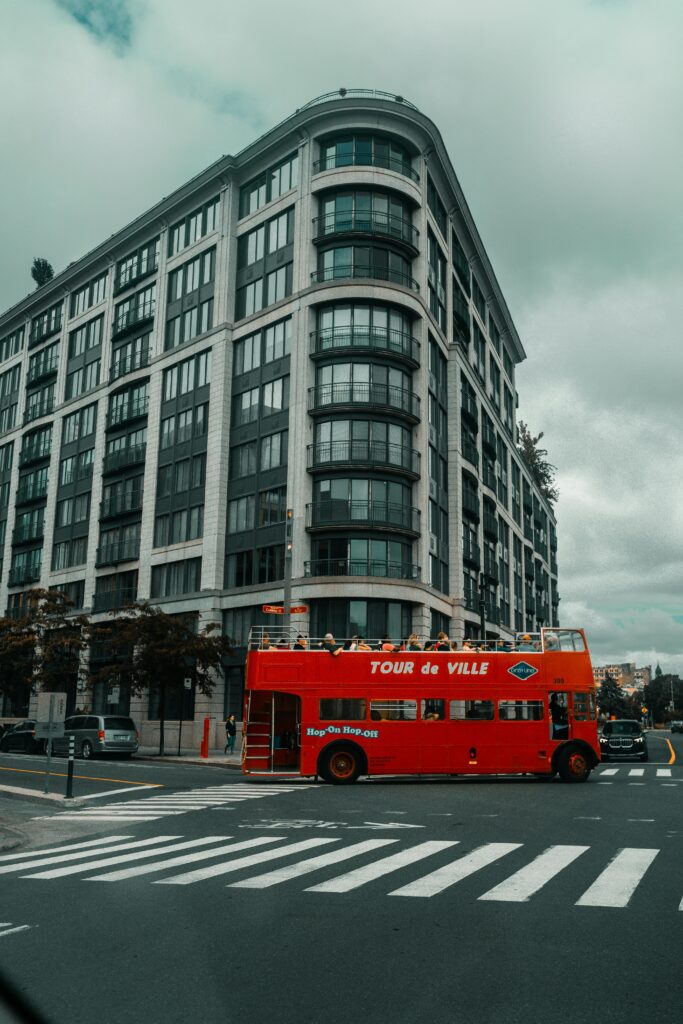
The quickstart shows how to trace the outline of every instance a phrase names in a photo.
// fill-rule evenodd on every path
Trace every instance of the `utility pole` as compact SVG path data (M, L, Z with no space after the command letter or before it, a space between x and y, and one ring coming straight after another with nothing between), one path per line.
M284 570L284 595L283 624L285 628L285 634L289 640L289 636L291 617L291 612L292 562L292 540L293 510L287 508L285 526L285 547Z

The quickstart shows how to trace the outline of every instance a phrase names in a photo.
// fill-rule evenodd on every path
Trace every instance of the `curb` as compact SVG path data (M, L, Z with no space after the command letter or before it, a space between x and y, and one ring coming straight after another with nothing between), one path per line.
M241 764L190 758L181 758L165 755L161 756L157 755L135 755L132 761L143 761L161 764L167 763L191 765L206 767L227 769L233 771L237 771L241 772Z
M29 789L24 787L13 787L0 785L0 792L1 794L22 799L32 799L40 801L50 801L64 804L77 806L81 802L79 798L73 798L67 802L65 797L60 794L50 793L46 794L33 789Z
M0 851L10 851L19 846L25 845L28 841L28 837L21 830L8 825L0 825Z

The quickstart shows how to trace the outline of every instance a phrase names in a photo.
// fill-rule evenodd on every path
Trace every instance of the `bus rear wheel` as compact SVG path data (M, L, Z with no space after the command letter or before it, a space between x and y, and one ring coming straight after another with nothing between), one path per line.
M359 777L361 770L359 754L351 748L341 747L324 754L321 760L320 771L322 778L331 783L341 785L354 783Z
M585 782L589 777L591 769L587 756L579 747L573 746L569 746L561 751L557 760L557 766L558 772L562 781L572 783Z

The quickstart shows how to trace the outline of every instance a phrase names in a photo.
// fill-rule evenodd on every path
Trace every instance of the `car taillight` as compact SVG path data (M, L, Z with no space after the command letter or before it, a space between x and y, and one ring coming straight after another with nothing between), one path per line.
M98 739L102 741L104 740L105 736L105 731L101 728L98 732Z

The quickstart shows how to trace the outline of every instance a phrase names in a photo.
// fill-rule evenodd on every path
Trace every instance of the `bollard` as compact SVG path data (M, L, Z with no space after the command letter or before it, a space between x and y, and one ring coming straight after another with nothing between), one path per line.
M209 753L209 734L210 718L205 716L204 720L203 737L201 742L200 753L200 758L208 759Z
M68 765L66 791L66 799L73 799L73 783L74 761L74 755L75 739L73 735L69 735L69 742Z

